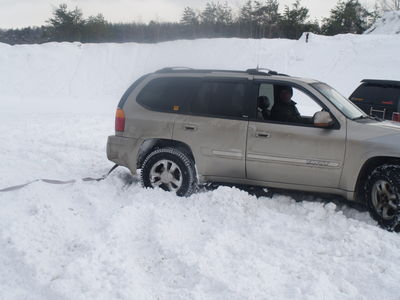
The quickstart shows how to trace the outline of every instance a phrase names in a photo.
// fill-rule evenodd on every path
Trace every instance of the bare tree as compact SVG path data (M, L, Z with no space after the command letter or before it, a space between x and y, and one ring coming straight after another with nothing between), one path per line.
M387 11L400 10L400 0L381 0L379 1L383 11Z

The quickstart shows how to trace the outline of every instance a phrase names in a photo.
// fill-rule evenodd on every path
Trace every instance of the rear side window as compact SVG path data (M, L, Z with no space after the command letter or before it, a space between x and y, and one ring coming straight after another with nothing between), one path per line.
M353 93L350 98L354 103L366 103L375 105L379 105L392 106L397 108L400 95L400 89L392 86L386 86L370 84L363 84L356 89Z
M152 110L167 112L186 113L197 115L234 118L247 118L249 109L248 107L250 103L246 101L247 85L245 82L217 81L210 81L197 78L170 77L166 78L158 78L153 80L146 85L139 94L136 101L143 106Z
M144 87L137 97L137 102L146 107L153 110L169 112L187 112L190 102L196 95L198 88L198 80L194 78L178 78L162 78L154 79Z
M129 96L136 87L149 75L143 75L143 76L136 80L125 92L121 98L118 105L118 108L123 108L123 107Z
M248 106L249 102L246 99L247 84L243 82L213 81L205 81L201 83L198 91L197 96L192 103L190 109L190 113L209 116L223 117L244 118L248 117Z

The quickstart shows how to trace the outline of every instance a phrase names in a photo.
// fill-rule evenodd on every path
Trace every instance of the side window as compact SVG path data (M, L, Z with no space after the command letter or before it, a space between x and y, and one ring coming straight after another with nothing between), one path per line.
M133 83L131 85L125 92L121 98L119 103L118 106L119 108L123 108L124 105L130 95L133 91L139 84L143 82L143 80L149 75L144 75L138 79Z
M356 89L351 96L350 100L354 101L356 104L357 102L364 103L368 103L378 105L393 105L395 108L398 104L399 89L394 87L388 86L384 86L364 83Z
M246 88L246 84L241 82L210 81L202 82L198 91L197 95L191 103L190 112L194 114L223 117L236 117L240 118L247 117L248 113L248 102L245 101Z
M316 101L307 94L304 92L296 88L293 88L293 95L292 99L296 102L296 106L299 112L302 117L313 117L315 113L322 110L322 108Z
M286 123L304 124L313 125L313 117L315 113L324 109L312 97L298 88L288 85L281 85L269 83L263 83L259 85L257 100L257 119L262 120L269 120Z
M257 99L257 113L256 115L258 120L267 120L271 118L271 111L274 104L274 88L273 84L271 84L263 83L259 85Z
M196 96L198 87L198 80L194 78L159 78L153 80L147 84L139 94L137 98L138 103L150 109L159 111L172 112L187 112L191 100Z

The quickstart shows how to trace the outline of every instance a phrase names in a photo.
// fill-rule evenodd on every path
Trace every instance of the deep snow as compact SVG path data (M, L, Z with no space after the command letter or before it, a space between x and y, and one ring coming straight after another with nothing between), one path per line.
M142 189L126 169L120 168L103 182L81 182L59 186L38 182L18 191L0 194L0 299L400 299L400 235L380 230L367 214L338 203L312 197L307 201L297 202L290 197L279 195L257 198L235 188L222 187L183 199L161 191ZM255 68L256 64L293 75L317 78L330 84L348 96L362 78L381 78L398 80L400 39L396 36L375 35L323 37L311 35L310 41L221 39L171 42L154 45L124 44L85 45L68 43L25 46L0 45L0 188L26 182L36 178L73 179L104 174L113 165L105 157L106 136L113 133L114 112L120 96L132 80L145 73L167 66L183 66L207 68L239 69Z

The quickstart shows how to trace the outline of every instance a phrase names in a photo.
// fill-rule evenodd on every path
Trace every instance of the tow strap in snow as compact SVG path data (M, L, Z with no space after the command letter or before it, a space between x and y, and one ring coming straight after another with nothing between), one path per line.
M18 190L23 188L35 182L41 181L50 184L65 184L74 183L78 180L69 180L65 181L49 179L37 179L27 183L19 185L9 187L2 189L0 189L0 192L8 192ZM80 179L83 181L100 181L105 179L120 165L116 164L109 170L109 172L108 173L98 178L87 177Z

